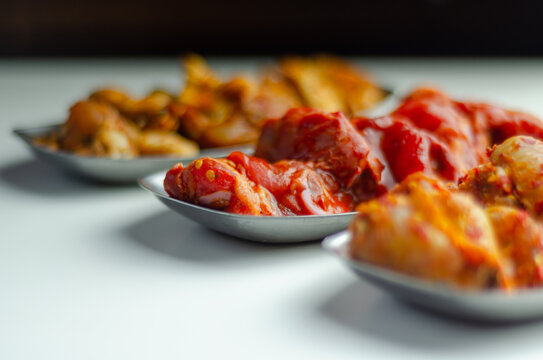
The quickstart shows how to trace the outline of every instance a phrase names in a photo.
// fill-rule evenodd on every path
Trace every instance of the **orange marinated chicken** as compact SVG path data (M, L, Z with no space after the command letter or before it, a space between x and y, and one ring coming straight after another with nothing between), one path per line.
M492 206L486 209L487 216L490 220L493 227L498 246L501 252L503 264L502 268L506 275L510 280L511 286L516 287L528 287L541 286L543 283L543 228L541 224L535 220L525 211L510 207L504 206Z
M352 257L410 275L433 281L447 283L464 288L490 288L499 283L508 288L509 280L504 275L500 253L496 243L492 226L483 209L467 195L451 192L438 181L417 173L409 177L395 190L381 197L359 205L356 209L359 213L349 228L352 234L350 252Z
M478 289L498 287L509 290L543 285L543 227L524 210L502 205L483 208L467 193L452 191L440 182L419 172L408 177L392 191L379 198L359 205L356 209L359 213L349 227L352 234L350 253L353 258L369 262L393 270L420 278L463 288Z
M482 165L471 170L460 180L459 189L470 192L477 198L485 204L501 204L510 205L525 209L533 216L541 220L543 216L543 142L528 136L516 136L508 139L501 144L493 147L490 151L490 162Z
M322 56L310 58L293 57L284 59L276 66L267 68L255 78L240 76L227 80L221 80L200 56L192 55L185 58L186 85L177 97L163 91L154 91L139 100L119 90L108 88L96 91L71 110L70 117L61 130L46 137L37 139L35 143L83 155L118 157L131 157L151 155L193 156L198 150L195 143L204 148L230 146L255 142L258 138L262 124L265 120L283 116L290 108L304 106L344 112L349 115L375 105L385 97L386 93L372 83L368 76L338 59ZM103 130L89 133L88 128L96 129L96 122L104 117L108 118ZM134 135L142 131L141 137Z
M282 160L297 160L332 176L342 191L348 194L356 204L369 200L384 194L411 174L421 172L439 179L456 183L470 169L488 160L486 149L492 143L497 124L516 124L509 134L526 131L526 122L518 122L526 116L516 112L503 110L489 105L457 102L435 89L423 88L415 90L391 115L377 118L358 117L349 119L340 112L328 113L304 107L290 109L284 116L270 119L264 122L254 155L272 164ZM477 178L479 182L488 182L487 189L478 197L484 197L488 191L492 203L515 206L519 200L515 197L511 186L514 179L502 176L505 170L499 170L495 177L492 163L468 173L468 178L473 178L472 174L478 172ZM494 188L503 192L500 201L494 201ZM530 124L535 126L537 120L532 118ZM480 109L486 109L483 117Z
M175 105L175 110L180 119L180 131L196 141L203 147L225 146L256 141L263 121L268 119L282 116L290 108L304 106L324 111L340 111L352 116L358 111L372 107L384 98L386 94L369 80L368 76L357 71L347 64L338 59L327 57L304 58L294 57L283 59L278 67L266 70L260 80L247 77L236 77L228 81L220 81L201 57L193 55L186 58L185 65L187 76L186 86Z

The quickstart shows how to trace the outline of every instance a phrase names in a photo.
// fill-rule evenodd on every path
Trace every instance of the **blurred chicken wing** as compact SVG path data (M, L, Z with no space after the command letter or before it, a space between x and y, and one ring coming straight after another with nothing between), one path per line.
M263 122L267 119L281 117L292 107L306 106L323 111L341 111L350 116L359 111L375 105L384 98L385 93L371 82L368 76L358 72L341 60L329 57L302 58L292 57L283 59L277 68L267 69L260 80L253 80L247 77L237 77L225 82L219 80L201 57L191 55L185 59L187 78L186 86L180 96L178 109L181 132L194 139L203 147L223 146L256 141Z
M483 209L474 202L468 195L450 192L436 180L418 173L407 178L398 189L379 198L359 205L356 210L360 213L351 224L352 239L350 250L352 257L407 274L429 280L446 283L464 288L488 288L500 283L508 287L509 279L503 276L500 253L496 244L492 226Z
M470 192L485 204L503 204L515 206L526 209L532 215L541 220L543 215L543 142L528 136L516 136L508 139L500 145L494 146L490 152L490 162L470 170L459 182L459 189Z
M73 152L80 155L95 156L105 156L115 158L131 158L144 155L170 155L187 156L196 155L199 151L198 146L194 142L184 138L175 132L157 129L149 130L143 130L132 121L125 117L116 106L123 107L120 103L126 102L128 98L124 98L122 93L114 91L103 91L100 96L91 96L94 100L79 101L70 110L70 114L67 121L63 124L58 132L51 137L40 140L42 144L50 144L64 150ZM102 99L109 96L108 102Z
M328 56L317 56L312 58L291 57L283 59L280 65L281 73L297 90L301 98L302 105L308 107L330 112L340 111L349 116L353 116L361 111L371 107L383 99L386 95L384 91L373 84L369 76L355 69L340 59Z
M507 273L506 277L510 279L510 285L514 287L531 287L543 285L543 227L526 212L515 208L504 206L492 206L486 209L486 213L492 224L498 245L501 251L503 264L502 269Z
M326 110L342 111L349 115L378 103L386 94L371 82L368 76L360 72L338 59L327 57L301 58L286 58L278 65L270 66L253 78L249 76L238 76L225 81L217 76L202 57L195 55L188 55L183 62L186 73L186 85L177 97L157 89L142 98L136 98L118 89L106 88L93 92L83 103L91 103L92 114L85 114L85 105L76 106L64 127L63 134L53 134L44 138L36 139L36 143L63 150L72 151L82 155L131 157L149 155L166 155L189 156L194 154L194 141L201 147L207 148L252 143L258 139L263 122L267 119L281 117L292 107L309 106ZM123 125L115 126L109 120L106 129L97 131L95 122L103 117L119 119L114 121ZM124 130L127 126L141 132L152 131L138 140ZM74 121L79 122L80 132L72 132ZM90 135L85 127L93 130Z
M359 214L350 225L352 236L350 251L353 258L369 262L393 270L424 279L460 287L480 289L498 287L509 290L543 285L543 226L522 209L500 205L484 208L467 193L452 190L439 181L420 173L415 173L407 178L386 195L362 204L356 208Z

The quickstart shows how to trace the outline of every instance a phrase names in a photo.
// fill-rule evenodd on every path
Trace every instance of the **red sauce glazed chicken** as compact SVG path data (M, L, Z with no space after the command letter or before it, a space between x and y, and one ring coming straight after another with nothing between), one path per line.
M361 117L348 119L341 113L326 113L305 108L293 108L280 119L270 119L265 123L253 157L236 152L224 159L202 158L185 167L178 163L167 173L164 183L165 190L172 197L196 204L237 214L258 215L309 215L341 213L354 210L356 205L384 194L412 173L419 172L447 181L457 182L470 169L488 161L487 148L512 136L527 134L543 139L543 122L528 114L506 110L490 105L455 101L436 89L420 88L410 94L394 112L387 116L376 118Z

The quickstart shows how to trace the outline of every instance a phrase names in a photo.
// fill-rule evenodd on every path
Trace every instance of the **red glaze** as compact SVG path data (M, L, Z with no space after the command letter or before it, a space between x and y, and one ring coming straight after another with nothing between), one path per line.
M164 182L165 189L172 197L213 208L241 214L262 215L300 215L341 213L351 210L356 204L383 194L411 174L419 171L449 181L456 181L468 170L487 160L486 147L515 135L528 134L543 139L543 123L533 116L488 105L455 101L435 89L422 88L415 91L389 116L374 119L362 118L347 119L340 113L327 114L306 108L293 108L281 118L268 120L264 125L254 158L237 152L222 160L204 158L196 161L185 168L179 163L169 171Z
M411 174L420 171L450 181L454 181L459 173L458 167L447 146L429 132L410 125L405 118L393 116L374 119L362 118L353 118L351 121L371 146L370 156L375 157L384 168L380 173L376 171L366 172L367 176L363 179L362 189L355 186L357 199L368 199L380 195L388 190ZM368 187L368 179L370 175L375 184Z
M254 156L263 158L270 162L274 162L284 159L291 159L303 161L312 161L315 167L333 173L347 188L351 185L367 166L369 147L365 140L360 136L343 114L339 113L328 114L305 108L290 109L281 119L272 119L265 122Z
M406 98L402 104L393 114L402 117L411 125L432 135L448 147L447 151L452 154L458 167L456 170L463 173L480 163L486 160L486 148L490 145L486 130L486 126L467 114L457 103L444 94L434 89L422 88L416 90Z
M292 160L286 160L270 164L261 159L248 156L240 152L234 152L226 159L203 158L192 163L185 169L179 164L175 166L167 173L164 183L165 188L170 196L193 203L238 214L257 215L306 215L343 213L349 211L353 206L348 194L341 192L334 178L313 168L308 164Z
M491 144L499 144L511 137L518 135L529 135L537 138L543 141L543 121L529 114L503 109L492 105L477 103L463 102L456 102L457 106L465 112L465 114L477 122L485 126L490 139L489 140Z

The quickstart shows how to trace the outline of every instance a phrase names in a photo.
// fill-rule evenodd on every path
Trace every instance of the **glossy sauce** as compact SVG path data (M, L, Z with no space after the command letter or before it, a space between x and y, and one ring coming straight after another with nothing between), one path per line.
M280 119L270 119L264 124L254 158L237 152L224 159L205 158L197 160L185 168L180 163L169 171L165 180L165 189L172 197L209 207L239 214L264 215L307 215L340 213L353 210L357 204L382 195L411 174L419 172L454 183L469 170L487 160L486 149L497 141L516 135L529 133L543 139L543 123L533 116L488 105L455 101L435 89L417 89L389 116L374 119L361 117L348 119L341 113L325 113L306 108L293 108Z

